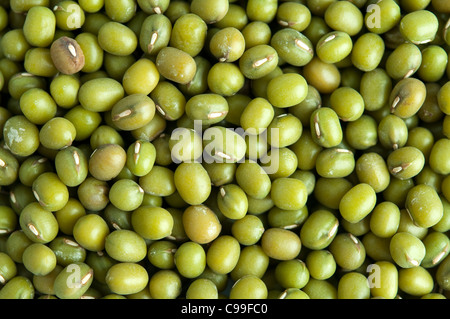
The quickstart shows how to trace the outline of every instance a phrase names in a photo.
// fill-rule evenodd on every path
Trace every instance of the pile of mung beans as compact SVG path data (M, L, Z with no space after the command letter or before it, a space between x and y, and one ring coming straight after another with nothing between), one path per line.
M401 299L450 299L450 62L450 0L0 0L0 299Z

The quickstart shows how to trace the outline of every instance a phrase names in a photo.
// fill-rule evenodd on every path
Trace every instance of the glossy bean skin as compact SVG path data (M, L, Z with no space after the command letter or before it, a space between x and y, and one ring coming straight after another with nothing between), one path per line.
M207 25L198 15L194 14L186 14L188 15L183 15L181 19L177 19L176 23L173 24L169 45L182 50L188 53L192 56L196 56L200 52L203 47L205 42L206 36Z
M342 129L339 120L338 116L334 110L330 108L320 108L316 110L311 114L310 125L311 134L315 142L320 145L324 147L331 147L336 146L340 144L342 140Z
M138 265L140 264L123 262L124 263L118 263L112 266L108 271L106 275L106 282L112 291L120 295L127 295L131 294L136 293L144 289L147 285L149 280L147 272L144 267Z
M192 205L201 204L204 202L211 192L211 188L210 179L205 169L198 163L182 163L177 169L174 173L175 183L177 189L184 200ZM190 184L186 184L186 181L190 179ZM199 196L200 192L203 195Z
M33 285L29 279L23 276L16 276L5 285L1 292L0 296L4 299L33 299L35 294Z
M156 55L163 47L167 46L169 42L172 29L172 25L169 19L164 15L150 15L144 20L141 27L142 31L139 35L139 45L142 51L150 55Z
M38 6L40 7L32 8L28 11L27 19L25 19L23 30L24 30L24 34L30 44L34 46L42 47L46 47L52 42L55 31L56 24L56 20L55 16L48 7ZM38 29L42 32L37 32ZM41 19L38 18L40 15Z
M132 30L125 25L119 22L113 21L104 24L99 30L98 38L99 44L105 51L116 55L123 56L131 54L137 48L138 41L136 36Z
M338 230L339 222L337 218L328 210L317 210L310 215L305 222L305 224L310 226L302 228L300 231L300 237L304 246L311 249L318 250L326 248L332 241L336 235Z
M125 97L114 104L111 110L111 115L114 125L120 129L129 131L138 129L146 125L153 119L155 112L155 108L154 101L144 94L136 93L137 94L132 94Z
M443 210L441 200L437 200L436 193L434 189L427 185L419 184L411 189L408 193L407 200L406 204L408 211L417 225L423 227L430 227L430 225L433 225L442 218ZM415 208L412 198L415 197L414 194L417 194L417 198L424 196L430 201L428 205L430 214L425 219L420 213L421 211L420 206Z
M191 56L185 52L179 49L172 47L164 47L158 54L156 60L156 65L160 74L166 78L181 84L185 84L190 82L193 78L195 74L196 70L196 66L195 62Z

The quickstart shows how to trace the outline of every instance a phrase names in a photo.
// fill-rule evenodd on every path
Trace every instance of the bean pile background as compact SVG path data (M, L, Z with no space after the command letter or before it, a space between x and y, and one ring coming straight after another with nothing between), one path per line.
M145 299L316 299L425 298L446 299L450 297L450 66L448 59L450 40L450 3L446 0L295 0L226 0L0 0L0 299L92 298Z

